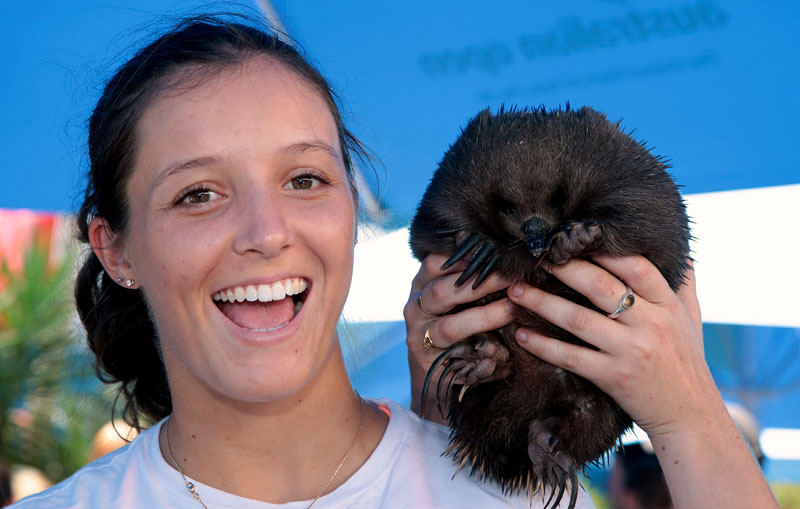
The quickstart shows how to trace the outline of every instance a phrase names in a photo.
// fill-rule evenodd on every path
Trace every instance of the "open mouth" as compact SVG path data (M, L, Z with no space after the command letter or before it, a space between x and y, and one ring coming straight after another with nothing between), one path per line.
M215 293L212 297L215 304L228 319L241 328L254 332L269 332L277 330L288 325L301 310L310 290L310 283L303 278L289 278L269 284L250 285L233 287Z

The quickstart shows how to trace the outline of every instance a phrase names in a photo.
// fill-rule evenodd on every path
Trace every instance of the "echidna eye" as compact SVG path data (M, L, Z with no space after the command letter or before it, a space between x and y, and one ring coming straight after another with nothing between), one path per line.
M516 209L513 203L506 199L501 198L497 202L497 208L504 214L510 216L516 214Z

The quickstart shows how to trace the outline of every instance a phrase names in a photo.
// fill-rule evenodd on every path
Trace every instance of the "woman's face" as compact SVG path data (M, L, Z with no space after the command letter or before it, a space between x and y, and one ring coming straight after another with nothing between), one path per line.
M262 57L223 71L194 87L166 92L146 109L139 123L135 164L128 186L130 225L122 244L125 257L148 302L158 330L171 385L208 391L241 401L269 401L295 394L319 373L334 352L336 324L346 298L352 274L355 209L334 120L321 94L283 65Z

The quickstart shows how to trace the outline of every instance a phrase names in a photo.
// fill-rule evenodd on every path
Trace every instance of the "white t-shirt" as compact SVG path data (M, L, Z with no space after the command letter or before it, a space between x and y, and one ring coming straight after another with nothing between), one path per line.
M504 496L497 485L477 481L469 477L463 470L451 479L455 468L450 458L440 456L448 442L448 428L423 420L407 409L390 400L375 400L377 404L387 406L391 414L387 429L378 446L366 462L354 475L335 490L316 501L315 508L429 508L540 507L543 502L539 495L535 496L532 507L526 495ZM28 497L11 507L16 509L81 508L153 509L160 508L202 508L188 493L179 473L166 462L161 453L157 439L163 420L141 434L131 443L89 464L64 481L42 493ZM232 509L306 509L311 500L279 504L271 504L240 497L194 481L196 490L209 509L225 508ZM576 507L582 509L595 507L588 495L581 487ZM566 507L569 498L566 493L559 507Z

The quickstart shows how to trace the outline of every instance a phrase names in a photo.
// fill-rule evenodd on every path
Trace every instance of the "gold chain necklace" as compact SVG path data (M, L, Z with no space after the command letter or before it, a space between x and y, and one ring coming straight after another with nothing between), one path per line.
M333 474L319 493L307 508L310 509L326 491L336 477L354 449L359 440L363 428L365 412L363 399L359 397L361 409L361 414L359 427L355 437ZM187 479L175 457L172 450L169 431L170 431L170 424L171 420L168 419L166 426L166 440L169 454L173 464L179 472L187 489L192 496L204 509L208 509L196 491L193 483Z

